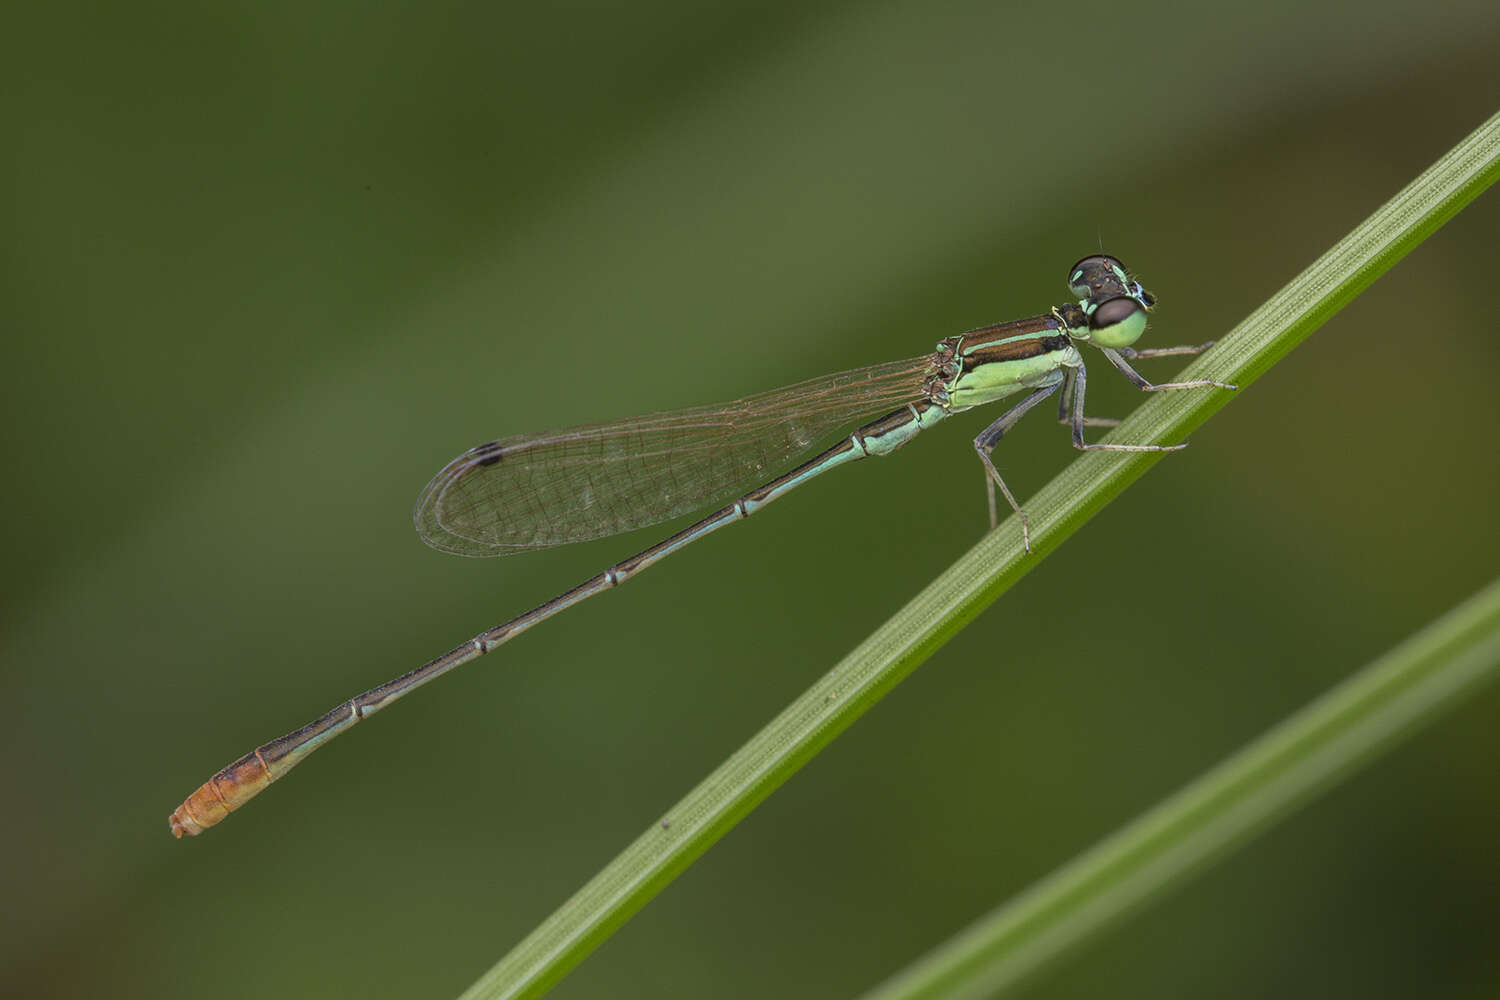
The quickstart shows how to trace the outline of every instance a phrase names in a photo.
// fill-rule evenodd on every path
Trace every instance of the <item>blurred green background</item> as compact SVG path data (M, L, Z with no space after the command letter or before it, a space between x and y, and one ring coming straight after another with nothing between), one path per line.
M643 4L56 4L13 17L4 42L3 505L4 994L21 996L435 996L457 994L719 762L974 541L985 525L982 480L969 441L994 413L965 416L891 458L840 472L380 715L207 837L175 843L166 815L229 760L656 540L660 530L501 561L466 561L425 549L408 520L418 489L455 453L492 437L735 397L837 369L920 354L941 337L1062 302L1066 265L1102 244L1132 264L1162 301L1145 347L1218 337L1500 105L1500 7L1469 3L1037 4L668 3ZM1491 192L1398 266L968 628L562 982L556 997L841 996L866 988L1117 827L1488 581L1500 565L1493 416L1500 352L1494 297L1500 200ZM1500 692L1491 691L1211 872L1032 982L1028 996L1492 995L1499 988ZM1035 416L1004 442L998 463L1023 499L1074 457L1064 429ZM1090 383L1093 413L1122 415L1142 399L1105 365Z

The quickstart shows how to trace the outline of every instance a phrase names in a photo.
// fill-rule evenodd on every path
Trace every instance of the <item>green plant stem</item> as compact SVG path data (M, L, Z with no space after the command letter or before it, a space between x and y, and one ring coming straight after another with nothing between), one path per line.
M1500 583L1500 579L1158 806L963 932L866 996L866 1000L914 1000L918 998L991 997L1095 933L1314 798L1320 792L1420 728L1500 674Z
M1013 517L971 549L688 794L463 994L471 998L538 996L546 990L824 746L1145 471L1160 455L1145 453L1089 452L1080 456L1029 502L1034 555L1022 552L1018 525ZM1458 145L1184 371L1182 378L1216 378L1246 386L1500 176L1500 115L1496 115ZM1181 439L1237 394L1217 391L1156 394L1116 429L1127 440L1169 442Z

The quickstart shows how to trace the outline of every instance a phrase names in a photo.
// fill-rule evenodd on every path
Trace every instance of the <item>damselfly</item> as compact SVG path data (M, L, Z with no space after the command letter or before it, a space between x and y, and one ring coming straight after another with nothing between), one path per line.
M422 539L434 548L466 556L500 556L606 536L661 522L736 495L771 469L801 456L835 430L882 413L818 455L740 496L712 514L517 618L490 629L417 669L345 702L308 725L245 755L205 782L169 818L175 836L194 835L217 823L336 735L414 689L593 595L614 587L687 544L755 512L824 471L862 458L888 454L950 415L1020 393L1024 397L973 441L985 472L991 527L996 527L996 488L1018 516L1023 543L1030 552L1029 523L992 461L993 448L1024 414L1060 390L1059 421L1070 425L1075 449L1150 452L1178 450L1186 445L1085 443L1084 428L1119 423L1084 416L1086 371L1079 345L1090 342L1138 388L1148 391L1234 386L1208 379L1152 384L1130 367L1129 359L1200 353L1211 344L1135 351L1155 300L1115 258L1094 254L1071 267L1067 283L1078 299L1037 316L969 331L940 341L933 352L912 359L842 372L717 406L693 408L536 435L502 438L471 449L447 465L420 494L413 516Z

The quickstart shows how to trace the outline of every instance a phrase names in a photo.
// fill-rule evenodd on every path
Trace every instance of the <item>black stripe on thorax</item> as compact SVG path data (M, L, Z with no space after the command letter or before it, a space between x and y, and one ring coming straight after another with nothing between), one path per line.
M963 357L963 368L966 372L987 364L1025 360L1064 350L1071 346L1071 339L1063 333L977 347Z

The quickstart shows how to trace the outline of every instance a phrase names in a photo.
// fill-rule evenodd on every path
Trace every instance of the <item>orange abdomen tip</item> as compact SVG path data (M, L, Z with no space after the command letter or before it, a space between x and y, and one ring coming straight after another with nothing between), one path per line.
M169 817L171 831L175 837L194 836L219 823L233 811L268 786L275 778L256 751L240 758L213 776L190 795Z

